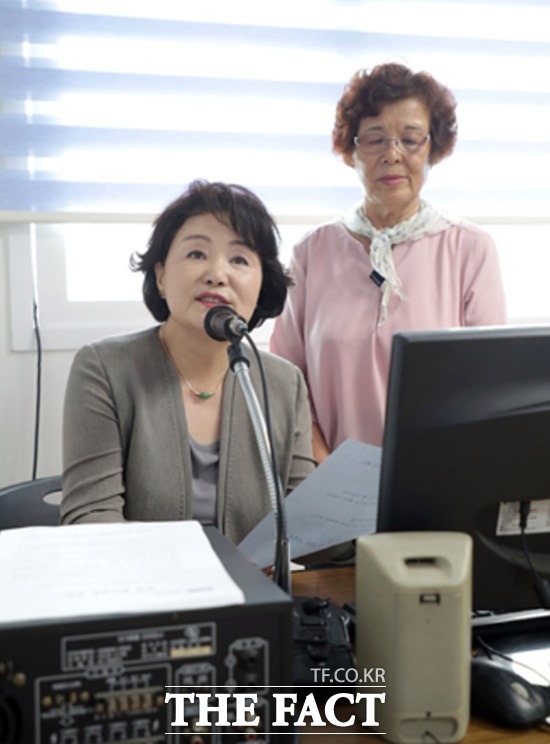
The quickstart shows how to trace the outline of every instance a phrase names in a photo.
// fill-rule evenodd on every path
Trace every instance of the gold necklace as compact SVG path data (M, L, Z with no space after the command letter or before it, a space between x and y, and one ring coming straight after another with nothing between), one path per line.
M197 391L179 370L178 371L179 375L183 381L188 387L193 394L198 398L203 400L208 399L214 396L218 391L225 376L225 372L223 377L219 381L213 391Z
M163 333L159 333L159 337L161 341L162 345L173 364L179 376L189 389L198 399L205 400L209 399L217 393L226 374L225 372L216 385L213 391L199 391L195 389L186 377L182 373L172 355L167 344Z

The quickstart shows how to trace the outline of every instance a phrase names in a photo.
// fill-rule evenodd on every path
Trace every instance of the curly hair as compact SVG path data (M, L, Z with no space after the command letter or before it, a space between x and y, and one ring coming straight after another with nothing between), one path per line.
M157 263L164 264L176 233L189 218L203 214L211 214L222 223L230 226L239 237L260 256L262 268L262 283L257 304L248 326L250 330L262 324L265 319L279 315L284 307L288 289L293 283L290 275L279 260L278 251L280 236L276 223L261 200L253 192L242 186L217 182L211 183L205 180L197 180L192 182L184 193L168 205L155 220L145 253L134 253L130 260L130 269L144 273L142 292L145 305L157 321L164 322L169 316L169 308L164 298L160 295L156 280L155 267Z
M342 156L346 164L351 165L353 153L355 149L354 138L358 132L360 121L365 117L378 115L385 104L413 97L423 102L430 112L430 149L429 162L432 166L451 154L457 138L456 101L450 90L438 82L427 72L414 72L405 66L397 63L388 63L374 67L370 72L365 69L358 70L348 83L337 105L332 137L333 151Z

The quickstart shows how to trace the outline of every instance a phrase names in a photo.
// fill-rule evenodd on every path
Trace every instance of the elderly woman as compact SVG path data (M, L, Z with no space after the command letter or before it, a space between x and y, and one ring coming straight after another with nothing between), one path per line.
M77 353L68 380L64 410L62 523L197 519L215 525L236 544L270 511L270 500L257 451L255 437L240 386L228 368L228 343L211 339L204 330L204 319L210 307L227 304L248 321L250 329L282 311L290 280L278 260L278 230L262 202L244 187L196 181L156 219L146 252L134 255L133 268L144 273L143 301L159 324L136 334L114 337L86 346ZM292 489L311 472L315 465L311 455L311 423L305 384L300 371L283 359L265 353L261 356L273 402L271 418L278 469L284 491ZM261 401L259 369L254 355L250 354L250 377Z
M495 246L489 235L474 225L444 214L422 199L421 193L430 168L452 153L457 134L454 99L450 91L425 72L415 73L400 64L384 64L370 71L360 70L350 80L337 106L332 147L357 174L364 192L363 199L342 218L310 231L294 249L291 268L296 282L272 335L271 350L295 363L304 373L309 390L313 414L314 454L320 462L347 437L378 445L382 444L387 384L394 332L506 323L505 300Z

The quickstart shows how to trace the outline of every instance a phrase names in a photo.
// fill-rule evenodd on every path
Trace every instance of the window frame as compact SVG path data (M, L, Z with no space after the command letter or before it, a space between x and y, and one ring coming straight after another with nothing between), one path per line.
M33 313L34 296L38 297L38 317L43 350L73 350L105 336L133 332L157 323L141 301L93 301L71 302L64 296L65 278L63 247L57 249L58 265L48 273L35 258L41 247L36 244L34 223L22 222L3 224L7 236L10 292L11 332L11 347L13 351L33 351L36 347ZM477 217L471 221L483 227L491 225L501 227L511 226L526 227L539 225L548 229L549 236L548 245L550 250L550 217L530 218L511 217L505 218ZM524 282L526 274L516 266L521 256L514 247L507 251L506 261L501 260L505 287L514 288L517 281ZM278 216L276 220L280 228L290 227L302 233L329 218L305 216ZM82 216L77 222L110 224L151 223L151 215L112 216L101 219ZM550 324L550 306L547 314L537 315L510 314L509 323L519 325ZM274 321L267 321L254 331L253 337L257 344L267 346ZM66 224L75 220L52 215L47 218L43 215L40 223ZM282 257L284 263L288 264L290 249L289 245Z

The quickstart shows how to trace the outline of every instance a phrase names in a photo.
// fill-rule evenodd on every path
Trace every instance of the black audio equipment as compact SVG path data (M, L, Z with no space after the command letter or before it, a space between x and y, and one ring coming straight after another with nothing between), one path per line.
M270 735L273 688L292 684L292 600L212 527L204 530L224 566L245 594L245 603L228 607L148 613L0 624L0 744L102 744L113 741L129 744L156 744L167 741L176 744L239 744L252 739L257 742L281 742L281 736ZM253 728L212 726L201 731L197 728L193 705L185 704L187 727L171 726L175 719L173 705L164 701L167 692L207 692L257 692L258 702L254 709L261 722Z

